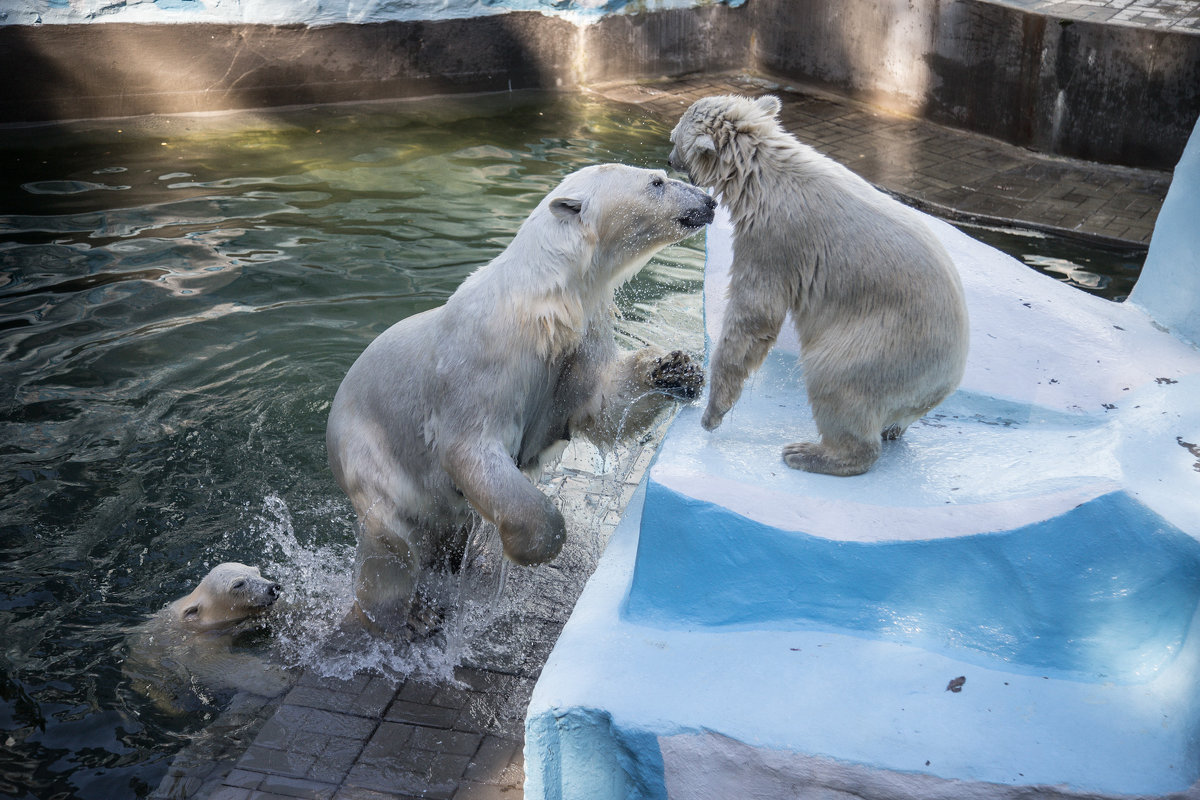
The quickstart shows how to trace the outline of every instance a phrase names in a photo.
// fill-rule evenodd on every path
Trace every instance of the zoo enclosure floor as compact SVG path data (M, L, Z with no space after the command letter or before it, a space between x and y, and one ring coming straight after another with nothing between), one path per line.
M457 669L458 687L411 679L399 683L365 673L345 682L306 673L279 702L216 722L239 732L218 751L193 748L180 753L152 798L204 798L211 800L318 798L325 800L402 800L419 797L446 800L512 800L523 792L524 707L548 655L603 547L574 555L559 570L560 593L528 620L535 644L518 664L474 664ZM832 96L738 74L595 86L589 91L631 104L672 124L693 100L707 95L776 93L783 100L782 120L797 137L881 187L930 212L971 221L1014 223L1148 245L1171 173L1109 166L1042 155L977 135L886 112ZM601 522L600 542L606 541L653 455L657 436L629 455L620 491L597 494L596 480L583 471L563 470L556 478L563 507L585 508Z

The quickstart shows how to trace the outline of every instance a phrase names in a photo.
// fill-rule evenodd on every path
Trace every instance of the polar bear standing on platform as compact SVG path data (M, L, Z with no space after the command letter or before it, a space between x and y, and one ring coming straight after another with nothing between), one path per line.
M728 208L734 227L728 308L710 364L710 394L701 425L712 431L738 399L745 378L762 363L790 310L799 336L809 401L822 441L786 444L782 457L792 468L843 476L866 473L881 454L881 438L893 439L954 391L963 376L968 344L968 318L959 276L948 254L915 212L878 191L851 172L798 141L778 123L779 100L771 95L754 100L733 95L700 99L684 113L671 135L670 166L687 171L694 184L713 188Z
M454 557L464 547L474 512L497 525L506 557L528 566L551 560L564 545L565 525L562 515L531 480L574 434L603 445L640 432L676 397L694 398L703 384L703 372L682 353L649 348L620 355L613 334L613 292L664 246L685 239L712 221L716 202L699 189L655 171L612 164L588 167L569 176L535 208L504 252L468 277L443 306L399 321L372 342L349 370L334 399L327 426L327 443L333 474L354 505L359 522L356 562L356 611L369 629L404 632L421 624L410 617L420 572Z

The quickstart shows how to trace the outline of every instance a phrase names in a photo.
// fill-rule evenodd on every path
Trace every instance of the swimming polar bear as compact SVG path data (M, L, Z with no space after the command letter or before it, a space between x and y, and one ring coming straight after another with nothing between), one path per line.
M214 567L189 594L172 602L134 630L129 639L129 654L123 667L136 691L153 699L160 709L169 713L180 713L191 710L188 698L226 690L243 691L265 697L273 697L282 693L291 683L285 671L252 654L234 651L234 638L258 626L260 616L272 606L280 595L280 585L262 577L259 568L227 561Z
M497 525L505 556L522 566L546 562L558 554L566 535L562 515L532 481L572 436L581 435L600 445L638 434L674 399L695 397L703 383L703 372L684 354L651 348L619 354L613 335L613 290L642 268L654 253L697 232L712 220L716 202L701 190L656 171L605 163L568 175L532 212L503 253L470 275L443 306L400 320L372 342L351 367L334 397L326 429L331 471L354 505L359 522L355 584L355 613L371 630L404 630L422 571L447 562L464 547L474 513Z
M798 333L808 396L821 441L788 443L783 450L784 461L793 468L842 476L865 473L881 455L881 438L894 439L956 389L964 373L968 344L968 316L958 272L947 253L916 212L880 192L848 170L796 140L779 123L780 100L770 95L756 99L718 95L694 102L672 132L671 166L687 172L694 183L714 189L728 209L735 229L728 305L710 366L708 403L700 424L713 431L739 397L746 377L762 363L790 310Z

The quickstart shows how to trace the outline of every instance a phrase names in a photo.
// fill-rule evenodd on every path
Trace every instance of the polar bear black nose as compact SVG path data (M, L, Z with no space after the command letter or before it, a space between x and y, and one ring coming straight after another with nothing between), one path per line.
M281 590L281 586L277 583L271 583L268 588L268 593L272 598L276 597L280 594Z
M714 218L714 211L716 207L716 202L710 195L704 195L702 206L690 208L679 218L679 222L683 225L690 228L699 228L712 222Z

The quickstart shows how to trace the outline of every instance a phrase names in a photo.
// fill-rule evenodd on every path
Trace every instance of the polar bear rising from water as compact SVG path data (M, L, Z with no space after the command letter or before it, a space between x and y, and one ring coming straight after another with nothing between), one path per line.
M193 709L189 704L198 688L207 691L237 690L267 697L278 696L288 687L290 679L284 670L249 653L235 651L233 645L237 637L255 627L280 596L280 585L262 576L258 568L235 562L225 562L214 567L189 594L172 602L131 632L129 655L123 667L137 691L153 699L160 709L169 713L184 713Z
M613 334L613 290L639 270L660 248L690 236L712 220L716 202L705 193L662 172L611 164L589 167L570 175L533 210L504 252L469 276L443 306L401 320L374 340L351 367L336 394L328 419L327 444L333 474L354 505L359 522L356 562L356 610L370 629L397 629L407 624L420 572L462 551L474 511L497 525L506 557L523 566L544 562L558 554L566 535L563 516L531 480L571 436L581 435L601 445L640 432L676 397L695 397L703 383L703 373L685 354L649 348L620 355Z
M161 613L169 620L169 624L177 629L198 632L224 631L255 615L263 613L277 600L280 590L279 584L263 577L259 568L235 562L225 562L213 568L191 593L169 604Z
M851 172L798 141L778 123L779 100L771 95L754 100L733 95L700 99L685 112L672 133L671 166L686 171L695 184L712 188L729 210L734 229L728 305L710 366L708 403L701 422L708 431L717 427L740 395L745 378L762 363L790 310L799 336L808 396L821 443L798 442L784 446L783 459L792 468L843 476L866 473L881 454L881 438L895 438L957 388L964 371L968 342L968 318L959 276L947 252L916 212L878 191Z

